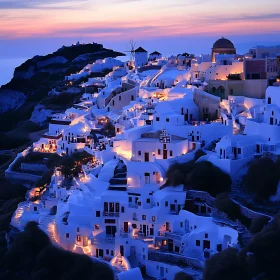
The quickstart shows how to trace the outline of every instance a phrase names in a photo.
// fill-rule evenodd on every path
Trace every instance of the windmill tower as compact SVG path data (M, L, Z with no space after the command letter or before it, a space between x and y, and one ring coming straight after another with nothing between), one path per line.
M135 58L135 48L136 44L132 38L129 43L130 50L128 51L124 51L125 53L129 53L130 55L130 61L131 63L134 62Z

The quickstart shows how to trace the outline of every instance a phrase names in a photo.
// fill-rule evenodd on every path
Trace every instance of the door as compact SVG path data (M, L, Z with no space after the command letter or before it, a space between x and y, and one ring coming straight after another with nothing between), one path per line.
M258 143L256 151L258 153L260 153L260 145Z
M204 240L203 243L203 249L210 249L210 240Z
M167 159L168 150L163 150L163 159Z
M169 231L170 227L169 226L169 222L166 222L166 231Z
M164 267L160 267L160 276L163 277L164 277Z
M122 244L120 247L120 252L121 256L124 256L124 248Z
M154 234L154 228L150 228L150 236L153 236Z
M128 233L128 222L124 222L124 232L127 233Z
M88 237L87 236L83 236L83 246L88 246Z
M147 225L143 225L143 233L145 237L147 234Z
M103 258L104 254L103 249L99 249L99 257Z
M270 121L270 125L273 125L273 120L274 120L271 116Z
M144 158L145 162L149 162L149 153L145 153L145 160Z
M169 252L173 252L173 240L172 239L168 239L168 250Z
M234 158L238 157L237 156L237 148L235 147L233 148Z

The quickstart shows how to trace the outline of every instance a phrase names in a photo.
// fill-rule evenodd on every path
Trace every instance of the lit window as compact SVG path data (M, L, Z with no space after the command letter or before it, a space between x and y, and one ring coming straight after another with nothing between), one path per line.
M96 224L95 226L95 230L99 230L100 226L99 228L99 225Z
M77 235L77 242L81 242L81 236L79 235Z

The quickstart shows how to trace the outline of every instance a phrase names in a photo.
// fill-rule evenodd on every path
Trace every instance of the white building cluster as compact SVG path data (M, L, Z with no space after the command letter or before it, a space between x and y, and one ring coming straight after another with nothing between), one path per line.
M173 279L174 275L182 270L191 275L196 279L200 279L205 260L214 254L231 246L238 247L241 224L227 220L218 213L211 198L207 193L184 190L183 186L171 187L164 187L168 167L176 162L183 163L193 159L197 150L203 149L206 154L198 160L208 160L233 176L257 154L268 152L278 153L280 141L279 125L280 121L280 87L268 87L265 100L236 96L231 96L225 100L204 91L206 84L192 85L192 80L213 79L213 73L222 77L242 70L241 62L235 60L232 54L217 56L213 65L210 55L201 57L195 61L190 55L181 55L167 59L156 51L149 56L142 47L135 51L135 68L131 70L116 60L106 59L85 67L81 72L100 71L109 65L117 67L104 78L90 80L82 85L85 88L93 83L99 83L100 87L97 93L84 93L79 103L61 114L54 115L49 124L49 131L37 142L33 144L33 150L41 152L55 152L62 155L85 151L93 156L93 163L82 167L83 171L78 178L71 179L63 177L60 168L57 168L47 189L39 201L21 203L12 219L12 225L22 230L25 224L31 220L36 220L42 229L48 232L54 243L68 250L107 260L119 274L120 280L126 272L141 277L136 267L145 267L148 275L157 278ZM114 127L115 136L102 133L111 123Z

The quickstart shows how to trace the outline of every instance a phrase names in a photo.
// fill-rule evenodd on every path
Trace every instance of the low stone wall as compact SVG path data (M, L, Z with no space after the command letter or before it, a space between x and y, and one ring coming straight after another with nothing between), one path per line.
M41 179L41 176L30 174L23 173L11 171L12 170L6 170L5 172L5 176L7 180L9 180L17 182L24 183L32 185L40 179Z
M21 170L28 171L36 171L43 172L48 171L48 167L47 169L46 165L42 164L35 164L21 163Z
M148 254L148 258L149 260L154 261L161 262L178 266L183 267L192 267L198 269L202 269L204 265L203 261L185 256L181 255L177 255L169 253L158 252L154 251L149 251Z

